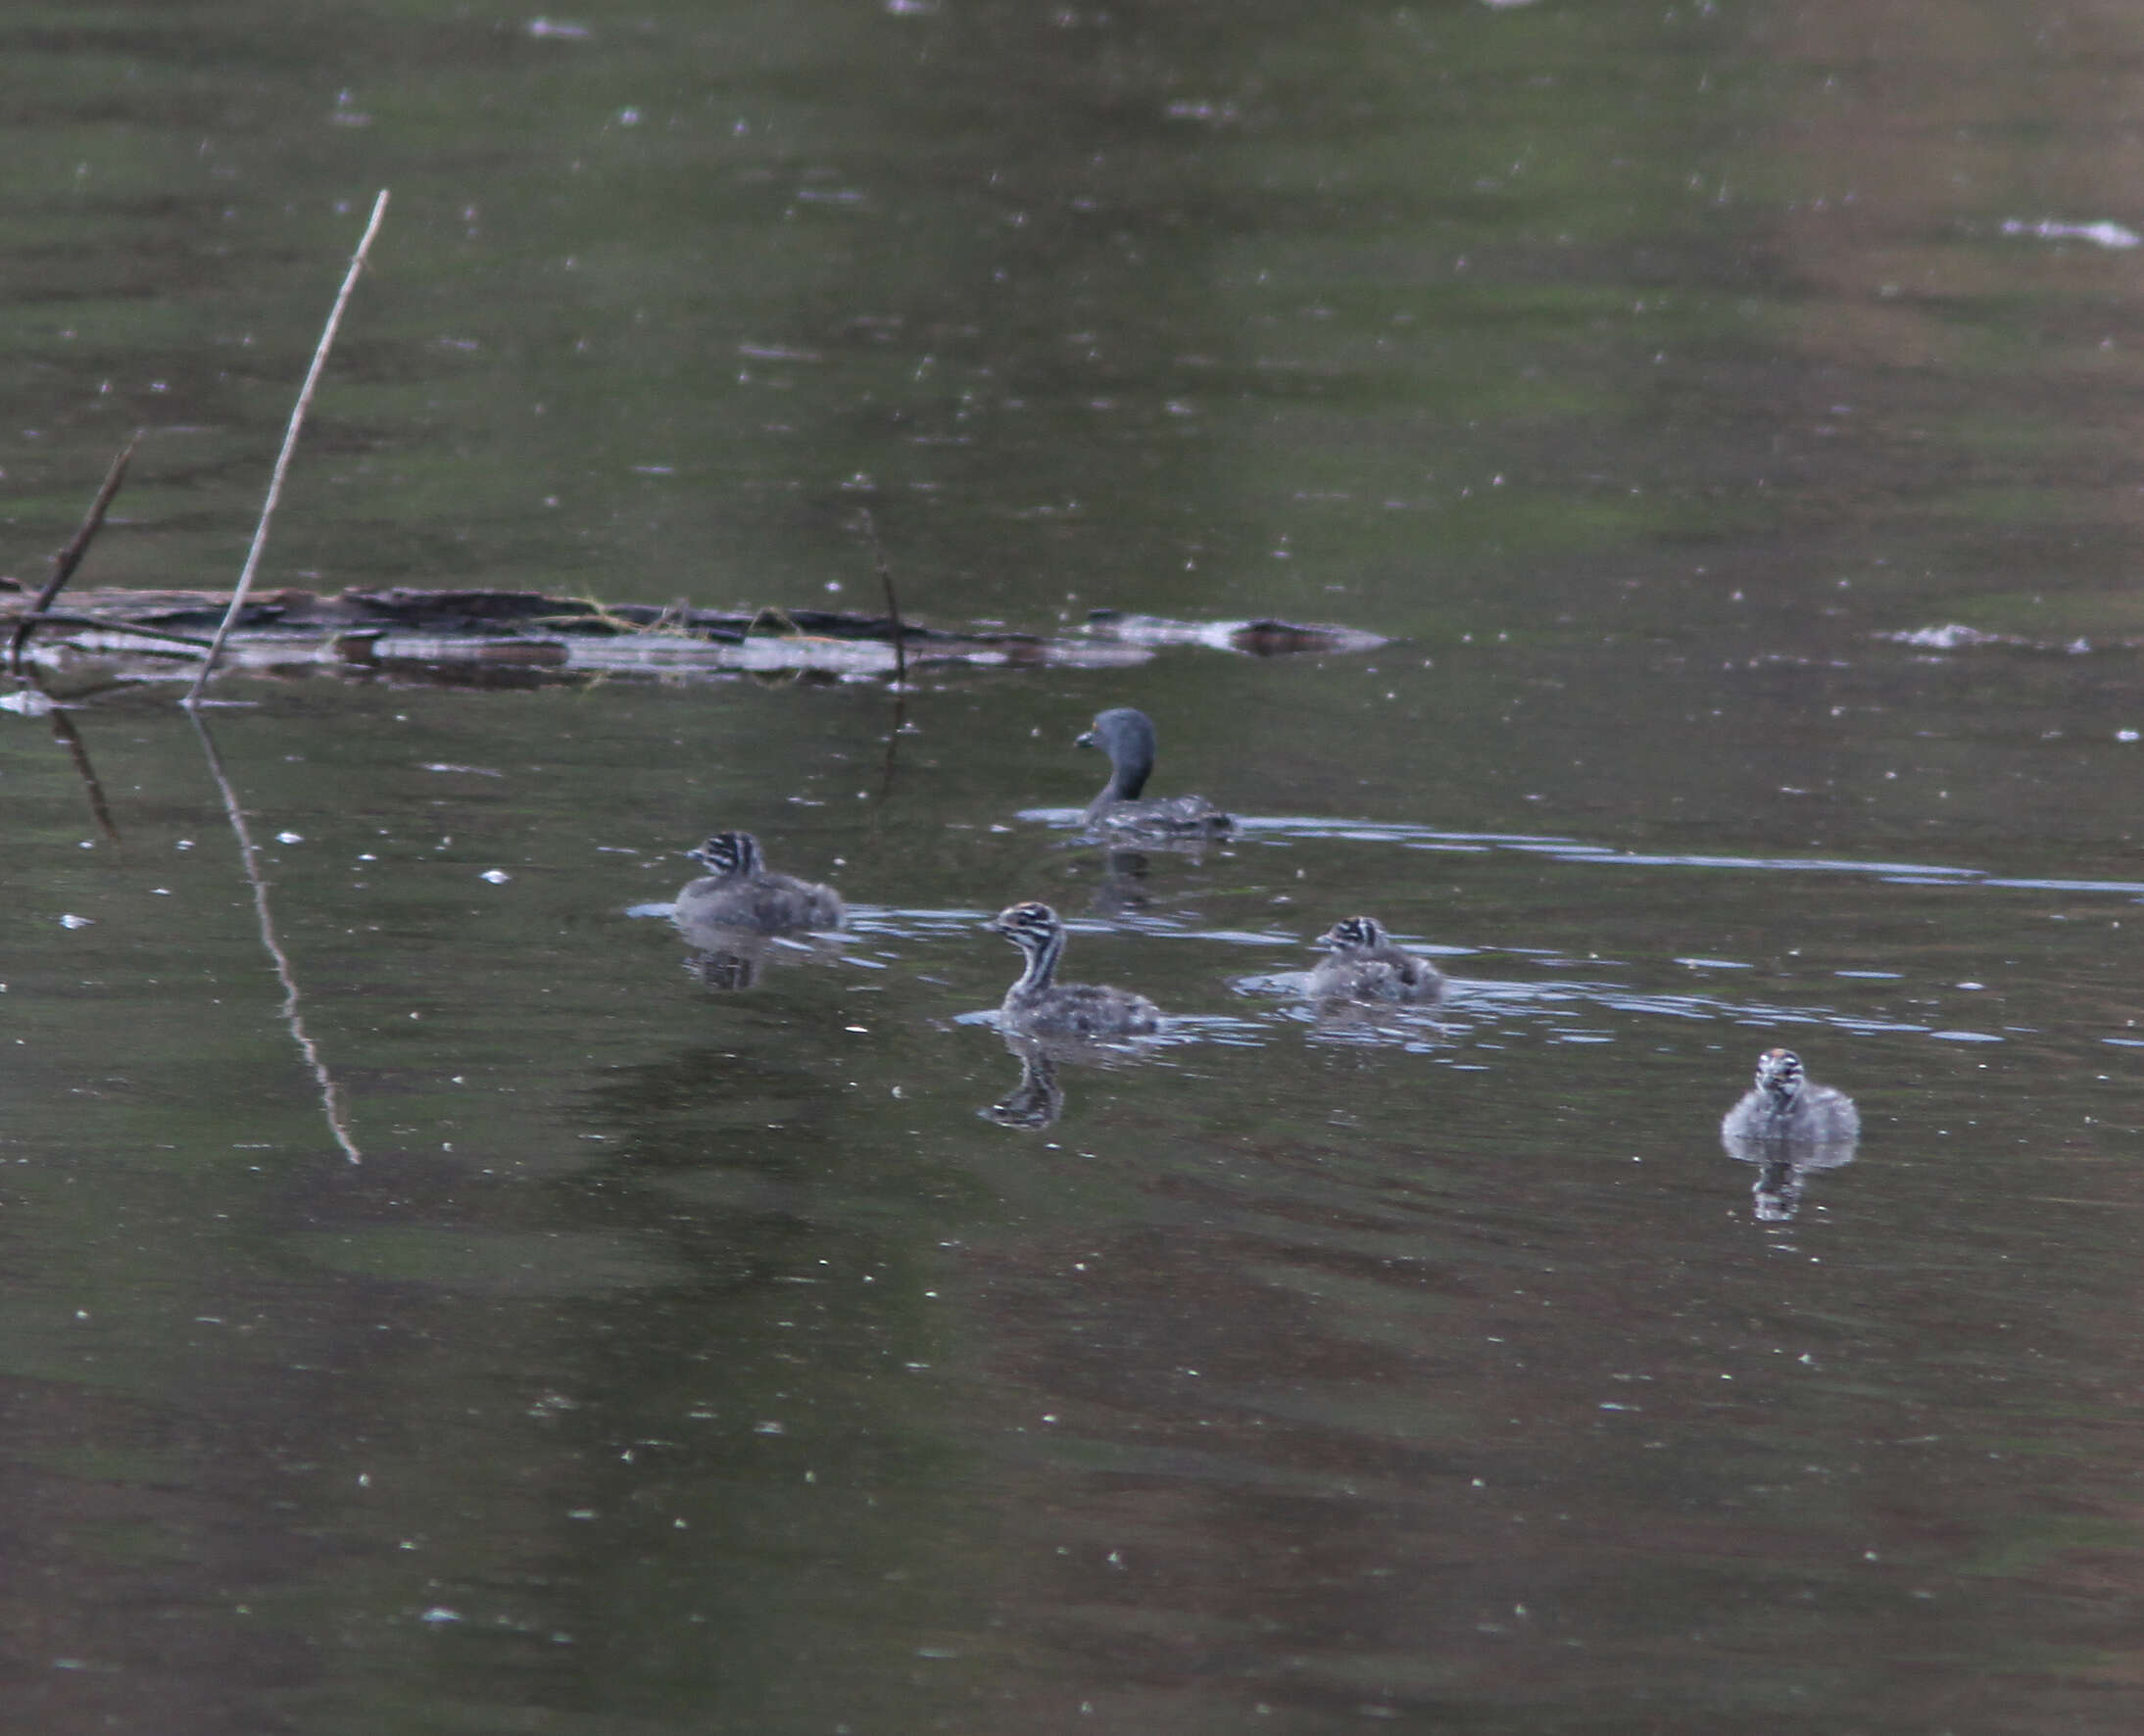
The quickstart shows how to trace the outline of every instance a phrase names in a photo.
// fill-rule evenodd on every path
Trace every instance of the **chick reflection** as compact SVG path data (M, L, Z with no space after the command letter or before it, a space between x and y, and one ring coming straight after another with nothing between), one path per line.
M1808 1144L1790 1144L1723 1134L1723 1143L1730 1157L1759 1166L1759 1174L1753 1187L1754 1215L1758 1222L1777 1223L1792 1219L1797 1214L1809 1172L1842 1167L1855 1159L1857 1147L1854 1141Z
M1003 1037L1008 1050L1019 1062L1022 1073L1018 1084L1002 1097L977 1112L985 1119L1003 1127L1037 1129L1052 1126L1062 1114L1064 1099L1057 1078L1055 1058L1040 1040L1030 1037L1008 1033Z
M692 920L681 911L672 919L690 948L683 967L689 977L708 989L726 992L753 989L770 963L788 964L838 957L835 941L783 937L748 927Z
M1762 1222L1784 1222L1796 1216L1809 1172L1842 1167L1855 1160L1860 1125L1853 1101L1835 1088L1807 1080L1799 1057L1785 1048L1772 1048L1758 1058L1754 1085L1722 1120L1722 1144L1731 1158L1759 1166L1754 1191L1755 1217Z

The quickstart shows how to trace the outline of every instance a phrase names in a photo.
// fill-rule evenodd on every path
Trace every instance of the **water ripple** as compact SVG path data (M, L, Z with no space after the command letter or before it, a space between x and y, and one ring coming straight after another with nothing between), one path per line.
M1735 872L1866 875L1893 884L1966 885L2006 890L2100 892L2144 899L2144 882L2000 876L1967 866L1815 856L1760 855L1756 856L1636 851L1561 836L1444 831L1409 823L1324 819L1302 816L1237 816L1234 832L1219 843L1286 844L1296 840L1390 843L1409 848L1470 851L1508 850L1568 862L1620 867L1690 868ZM1020 811L1018 818L1060 828L1078 828L1084 820L1083 809L1034 808Z

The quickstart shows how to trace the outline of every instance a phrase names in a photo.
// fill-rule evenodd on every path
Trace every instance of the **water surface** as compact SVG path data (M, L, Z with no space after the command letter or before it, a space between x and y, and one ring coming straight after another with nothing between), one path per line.
M0 27L8 103L6 563L33 583L128 429L153 429L83 583L226 586L326 301L377 186L396 202L305 439L266 583L504 587L707 606L875 604L865 503L915 615L1070 633L1091 607L1346 621L1394 641L1367 654L1257 658L1186 645L1132 667L933 670L910 683L280 672L219 680L207 747L165 684L126 684L5 725L0 1200L16 1611L0 1649L15 1722L47 1730L907 1730L2127 1731L2137 1724L2134 1316L2138 905L2131 354L2138 331L2120 75L2132 28L2088 9L1571 8L597 8L542 21L433 8L24 11ZM755 830L777 865L839 884L857 914L841 941L767 951L733 990L658 917L714 827ZM980 922L1029 896L1072 917L1071 970L1154 996L1163 1037L1035 1066L987 1020L1017 960ZM1102 775L1070 740L1111 704L1155 715L1164 793L1200 790L1242 817L1226 843L1116 861L1068 823ZM1865 1137L1770 1219L1717 1126L1774 1043L1857 1098ZM1326 926L1364 910L1436 957L1457 988L1435 1016L1322 1018L1282 991ZM250 883L218 768L259 851Z

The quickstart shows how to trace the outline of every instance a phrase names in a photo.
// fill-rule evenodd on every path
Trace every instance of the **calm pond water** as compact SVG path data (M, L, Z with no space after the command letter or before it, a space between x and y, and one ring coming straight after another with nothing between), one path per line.
M1091 607L1347 622L1392 642L1370 653L1255 657L1187 645L1121 667L936 667L909 682L282 671L225 677L196 726L165 681L86 689L55 719L0 712L9 941L0 966L0 1480L10 1524L0 1684L9 1727L56 1732L2131 1732L2144 1722L2140 1057L2139 261L2132 90L2144 21L2084 3L1311 6L590 5L564 14L224 3L0 14L5 564L34 584L129 429L152 430L81 584L227 587L325 307L376 188L395 200L300 452L264 583L510 587L657 603L875 607L866 504L914 615L1076 635ZM1170 1016L1138 1050L1023 1055L987 1019L1018 961L981 922L1023 897L1066 912L1074 976L1137 987ZM714 961L658 916L717 826L849 896L845 939ZM1101 773L1071 738L1119 703L1158 720L1161 792L1202 791L1242 818L1224 843L1111 856L1072 823ZM1330 922L1363 910L1436 956L1458 986L1436 1013L1321 1018L1286 989ZM1717 1126L1775 1043L1858 1101L1862 1143L1788 1175L1723 1151Z

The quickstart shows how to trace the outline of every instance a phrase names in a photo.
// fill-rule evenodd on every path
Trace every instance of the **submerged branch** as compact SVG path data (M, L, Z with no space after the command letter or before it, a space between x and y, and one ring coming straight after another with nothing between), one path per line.
M9 671L20 678L24 648L41 619L46 616L55 599L76 570L103 522L122 481L130 459L144 433L138 429L115 458L81 524L65 548L54 557L52 574L24 613L18 618L9 646Z

